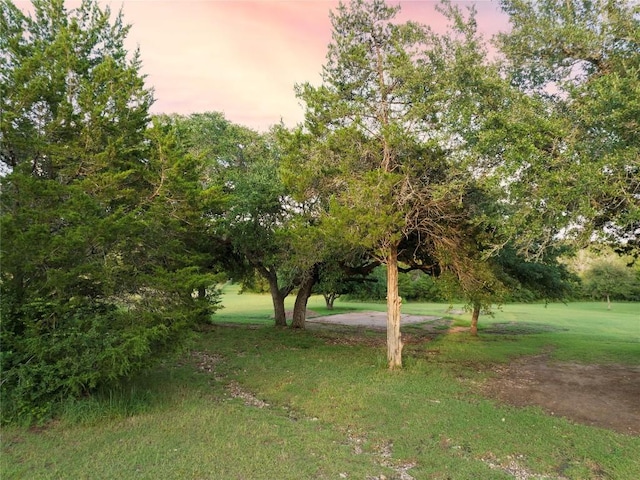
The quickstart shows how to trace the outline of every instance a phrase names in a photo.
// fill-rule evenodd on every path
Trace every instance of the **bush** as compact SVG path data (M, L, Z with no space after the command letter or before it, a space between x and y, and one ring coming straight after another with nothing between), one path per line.
M56 403L69 398L87 395L97 387L110 384L146 366L168 349L175 349L185 329L180 321L169 321L161 315L138 311L126 311L111 305L103 305L90 302L75 302L63 307L52 302L38 301L14 309L2 308L3 326L0 339L2 346L2 423L19 420L27 423L40 422L48 417Z
M431 276L419 271L399 274L399 293L402 298L409 301L423 301L438 302L444 300L443 292L437 280Z
M386 298L386 269L383 267L377 267L370 275L360 281L354 282L349 282L347 293L345 297L350 300L359 301L384 301Z

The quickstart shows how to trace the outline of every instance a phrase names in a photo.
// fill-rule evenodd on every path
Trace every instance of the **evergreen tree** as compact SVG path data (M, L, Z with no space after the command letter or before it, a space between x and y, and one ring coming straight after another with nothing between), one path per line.
M402 301L398 294L399 261L434 274L450 268L469 285L475 283L473 265L467 260L476 214L472 199L474 179L459 153L459 130L465 121L469 124L468 104L457 99L470 97L464 91L475 92L476 77L480 75L483 55L472 14L466 17L449 5L441 9L452 22L451 35L439 36L414 22L398 23L395 19L400 7L390 7L382 0L371 1L353 0L348 4L341 4L332 16L333 34L323 72L323 84L317 88L307 84L298 86L298 95L306 104L305 124L291 136L289 151L297 151L297 155L289 155L285 176L300 197L318 206L325 235L342 239L347 248L365 249L387 268L387 354L390 368L401 367L400 309Z
M137 51L130 56L123 45L128 29L119 13L113 19L108 8L102 10L94 0L86 0L76 9L67 11L62 0L35 0L29 17L7 0L0 3L0 71L1 133L0 156L4 172L0 191L2 242L1 248L3 417L41 417L49 413L52 401L71 395L83 394L104 383L129 375L165 349L175 348L192 317L184 306L191 302L193 286L206 281L191 269L181 238L173 234L187 209L180 202L189 197L182 174L192 166L177 164L166 144L168 137L148 127L152 92L145 88Z

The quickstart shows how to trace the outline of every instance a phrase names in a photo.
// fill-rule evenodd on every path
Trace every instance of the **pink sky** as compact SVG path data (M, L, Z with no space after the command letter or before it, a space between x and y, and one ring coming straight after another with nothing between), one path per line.
M331 35L329 11L337 6L337 0L114 0L101 2L116 11L122 6L126 23L132 24L128 39L129 50L139 46L148 86L154 87L156 101L152 108L153 113L190 113L221 110L229 120L262 131L281 120L291 127L303 119L303 110L294 94L294 84L307 81L317 85ZM487 37L506 27L507 23L495 0L455 1L459 5L477 4L479 28ZM437 2L430 0L401 1L401 20L409 19L431 25L434 29L443 30L443 18L433 10ZM28 8L29 1L19 0L15 3L22 8ZM79 3L67 0L66 5L71 8Z

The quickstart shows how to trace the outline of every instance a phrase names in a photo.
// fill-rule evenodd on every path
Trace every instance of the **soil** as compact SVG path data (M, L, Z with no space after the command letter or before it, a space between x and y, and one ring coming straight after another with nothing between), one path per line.
M386 329L386 312L364 312L358 312L332 315L314 318L307 318L307 323L334 325L336 324L354 327L364 327L376 330L382 330ZM401 314L401 326L404 325L428 322L432 322L441 318L434 316L425 316Z
M589 365L573 363L559 363L550 361L548 354L518 359L506 366L494 366L492 369L497 375L483 386L483 393L506 403L517 406L539 406L551 415L565 417L577 423L600 427L631 435L640 435L640 366L612 365Z
M555 362L546 354L522 358L505 365L495 365L491 367L495 376L482 386L483 394L513 406L538 406L551 415L565 417L577 423L600 427L631 435L640 435L640 366L614 365L591 365ZM316 329L331 325L346 328L381 330L386 329L386 314L381 312L358 312L358 313L342 314L308 320ZM402 315L402 325L418 323L426 335L463 332L469 329L465 327L452 327L449 320L437 317ZM548 331L557 328L520 322L496 324L482 334L517 335L540 333L541 329ZM373 342L384 342L383 338L362 336L360 341ZM405 344L411 343L413 335L404 333L403 338ZM423 336L419 335L418 341L426 341Z

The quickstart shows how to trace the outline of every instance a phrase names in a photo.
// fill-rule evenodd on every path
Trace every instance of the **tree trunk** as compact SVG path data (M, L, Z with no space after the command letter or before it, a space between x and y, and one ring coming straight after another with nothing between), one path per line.
M271 292L274 310L274 314L275 326L283 327L287 327L286 319L286 315L284 303L285 298L277 288L274 293L273 289Z
M255 264L254 266L257 270L268 282L274 310L274 318L276 326L287 327L284 300L291 291L293 287L288 287L280 289L278 285L278 280L277 275L274 269L270 269L261 264Z
M330 293L328 294L324 293L323 296L325 300L325 304L327 309L329 310L333 310L334 306L335 299L338 298L339 294L334 293Z
M387 353L389 369L402 368L402 345L400 329L401 311L401 301L398 290L398 271L397 246L393 245L390 249L387 258Z
M287 327L285 309L284 302L286 295L284 295L278 287L277 278L273 275L268 275L267 278L269 285L271 295L274 309L274 317L276 326Z
M307 303L312 291L313 286L315 282L315 278L312 271L303 281L298 291L294 305L293 316L291 327L294 328L305 328Z
M479 303L474 303L472 313L470 332L471 336L478 336L478 321L480 312L480 308L481 308Z
M611 310L610 294L606 294L607 304L607 310Z
M333 309L333 305L332 296L331 294L325 294L327 293L323 294L323 295L325 302L326 308L330 310Z
M198 298L201 299L205 299L206 297L206 286L201 285L201 286L198 287Z

